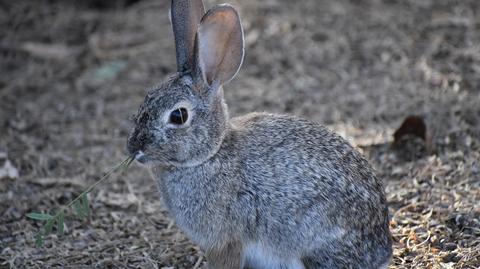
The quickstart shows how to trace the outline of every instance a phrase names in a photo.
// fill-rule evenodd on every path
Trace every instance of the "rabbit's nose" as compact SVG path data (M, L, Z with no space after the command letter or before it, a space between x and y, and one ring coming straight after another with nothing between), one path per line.
M145 147L145 146L148 142L148 138L147 134L141 132L137 132L135 131L130 137L128 140L127 144L127 148L130 154L130 155L134 155L138 152L140 151L144 151Z

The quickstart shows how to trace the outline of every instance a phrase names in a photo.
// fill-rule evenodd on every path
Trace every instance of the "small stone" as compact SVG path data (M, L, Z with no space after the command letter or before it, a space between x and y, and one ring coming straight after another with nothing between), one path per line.
M455 243L449 242L447 244L446 242L443 246L443 249L447 251L452 251L456 249L457 247L457 245Z
M447 254L446 255L442 257L442 261L447 263L452 262L457 262L462 258L456 255L458 254L454 253L449 253Z

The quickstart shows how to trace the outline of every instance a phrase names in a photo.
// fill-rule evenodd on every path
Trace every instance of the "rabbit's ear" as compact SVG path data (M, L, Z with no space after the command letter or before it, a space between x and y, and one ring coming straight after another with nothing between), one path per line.
M177 64L177 71L182 72L194 68L194 62L195 38L197 29L201 19L205 12L202 0L172 0L171 5L171 21L175 40Z
M204 79L210 86L217 87L230 81L238 71L242 63L244 54L244 44L243 31L238 13L232 6L224 4L216 6L211 9L203 16L197 32L198 58L198 66L202 73Z

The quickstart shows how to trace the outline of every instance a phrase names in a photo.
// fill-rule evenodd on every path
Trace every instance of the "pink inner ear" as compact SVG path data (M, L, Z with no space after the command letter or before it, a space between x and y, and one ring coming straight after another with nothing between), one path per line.
M215 29L217 28L221 28L216 25L205 26L201 25L203 32L203 37L201 42L199 42L200 60L201 67L205 78L208 84L212 85L213 80L218 72L219 64L223 56L225 48L223 44L219 43L221 42L216 34L217 31L221 33L222 29Z
M217 84L221 85L231 80L238 70L243 59L243 32L238 15L232 7L227 5L221 5L212 9L204 16L198 29L199 59L199 64L205 79L209 85Z

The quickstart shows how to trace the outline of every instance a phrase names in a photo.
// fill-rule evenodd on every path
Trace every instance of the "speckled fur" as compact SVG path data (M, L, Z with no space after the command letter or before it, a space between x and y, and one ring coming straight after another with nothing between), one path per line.
M138 112L135 128L128 142L128 148L132 155L141 150L144 155L143 162L147 162L156 181L165 205L183 231L205 250L211 268L251 268L262 266L272 268L379 268L387 264L391 256L391 238L388 226L388 212L382 184L366 160L344 140L320 125L296 117L263 113L253 113L240 117L230 119L223 98L223 88L208 86L200 75L185 72L176 74L163 84L149 92ZM172 128L161 120L180 101L191 105L191 122L186 126Z

